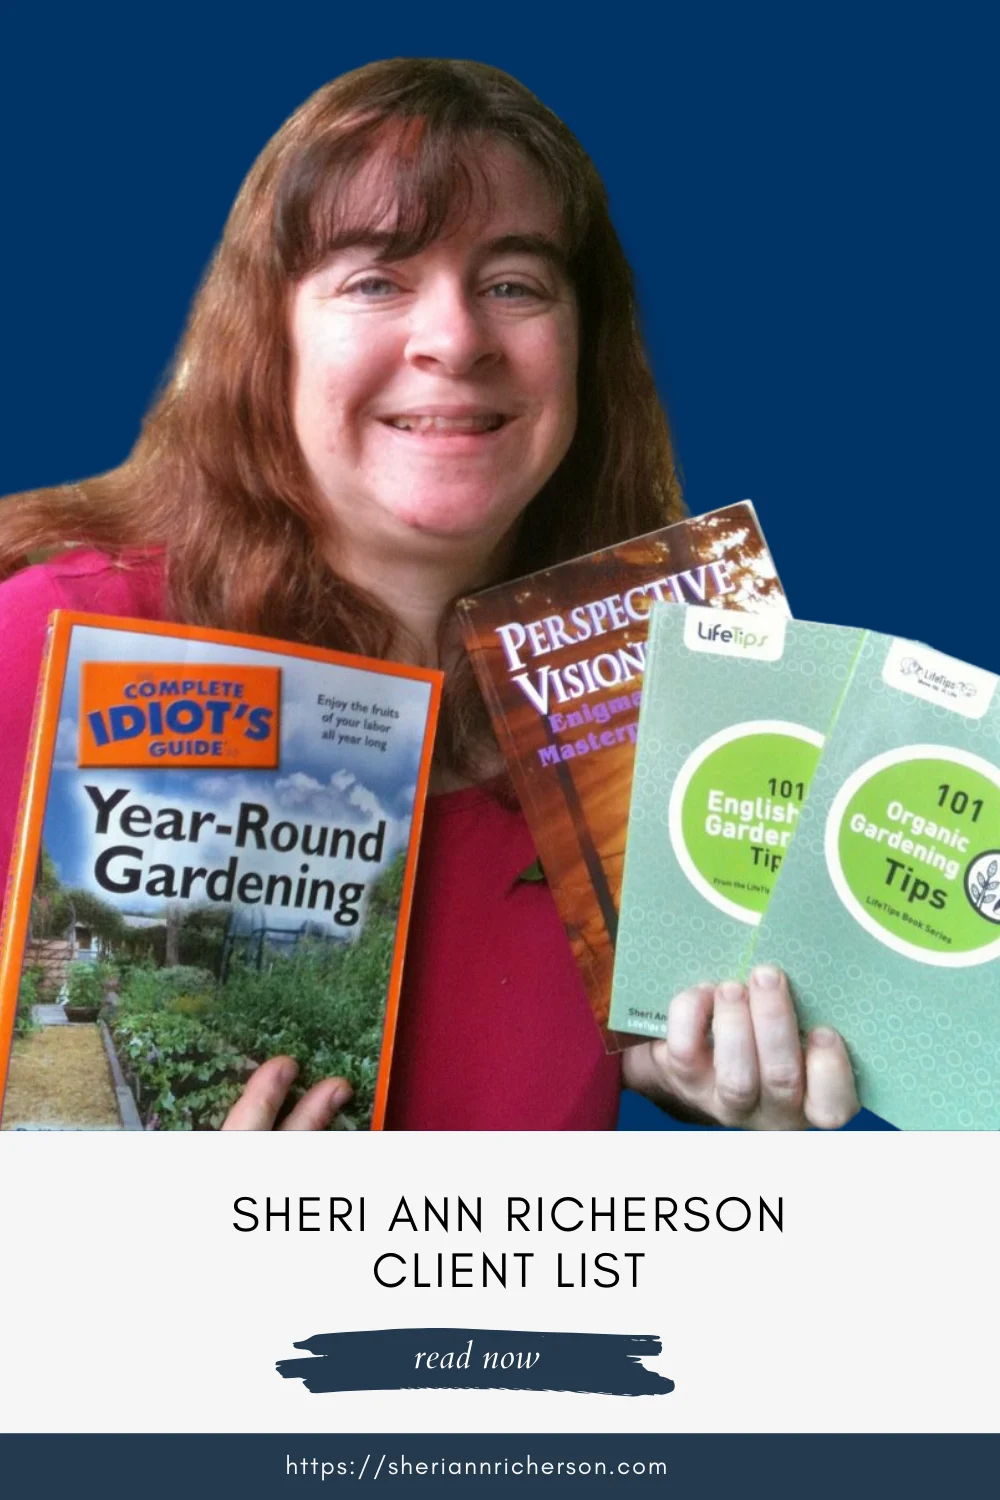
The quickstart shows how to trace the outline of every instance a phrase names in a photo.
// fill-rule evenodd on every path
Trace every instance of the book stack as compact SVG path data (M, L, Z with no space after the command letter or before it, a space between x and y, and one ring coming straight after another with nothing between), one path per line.
M747 501L498 587L459 603L465 639L548 881L609 1050L664 1035L669 999L692 984L745 976L755 961L781 965L789 976L804 1025L834 1025L849 1044L862 1102L901 1127L1000 1128L1000 799L1000 698L995 677L921 645L863 630L792 620L753 508Z

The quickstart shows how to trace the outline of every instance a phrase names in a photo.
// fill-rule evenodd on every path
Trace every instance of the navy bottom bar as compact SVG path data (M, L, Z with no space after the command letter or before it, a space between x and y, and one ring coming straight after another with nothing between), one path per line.
M595 1488L614 1495L633 1485L650 1493L690 1494L701 1500L758 1493L812 1500L877 1497L893 1492L911 1497L935 1495L995 1488L1000 1442L996 1435L681 1435L646 1434L526 1435L465 1434L285 1435L225 1435L0 1435L0 1492L11 1497L58 1500L90 1491L105 1500L222 1500L358 1493L359 1485L393 1494L426 1493L463 1497L506 1488L558 1492Z

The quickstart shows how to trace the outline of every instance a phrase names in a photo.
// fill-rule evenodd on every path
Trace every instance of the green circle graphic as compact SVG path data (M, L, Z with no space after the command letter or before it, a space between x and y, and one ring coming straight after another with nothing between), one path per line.
M970 954L997 941L1000 905L1000 787L979 770L942 758L900 760L875 772L854 790L842 812L836 836L840 865L847 888L872 921L893 938L933 954Z
M820 748L788 733L749 732L711 750L691 774L682 800L680 829L689 862L714 893L746 911L760 915L765 909L820 755Z

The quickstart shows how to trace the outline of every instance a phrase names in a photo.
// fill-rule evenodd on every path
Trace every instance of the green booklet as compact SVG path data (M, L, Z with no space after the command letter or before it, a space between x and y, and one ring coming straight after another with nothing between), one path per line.
M664 1035L667 1004L676 991L703 980L717 981L740 974L754 927L759 923L792 842L826 734L851 675L864 631L795 621L775 613L750 615L706 607L653 607L629 822L610 1026L653 1038Z
M786 862L747 959L778 963L790 974L803 1023L834 1025L849 1044L863 1104L904 1128L1000 1128L1000 697L995 676L911 642L868 633L861 645Z

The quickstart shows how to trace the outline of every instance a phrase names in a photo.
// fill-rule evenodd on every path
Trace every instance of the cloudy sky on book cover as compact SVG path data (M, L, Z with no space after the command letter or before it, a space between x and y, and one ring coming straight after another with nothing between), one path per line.
M293 878L292 901L281 901L282 884L273 909L297 908L294 889L307 867L306 878L357 875L357 859L331 858L330 828L352 828L359 837L384 825L379 864L389 863L407 839L419 768L428 700L427 683L281 655L280 756L273 767L228 768L208 755L201 764L180 766L163 757L160 768L79 768L82 665L131 657L138 664L136 678L178 680L180 673L150 671L159 664L172 669L182 663L189 678L226 678L214 665L222 655L229 663L275 670L275 654L147 634L133 635L78 627L74 632L66 670L44 833L45 844L65 885L81 887L149 916L163 909L164 899L206 900L205 878L194 881L189 899L179 893L185 867L224 868L234 856L245 869ZM167 809L179 810L178 836L159 839L122 832L121 810L139 800L168 828ZM172 890L147 893L150 866L173 862L178 875ZM103 855L105 881L122 885L142 866L141 887L135 894L115 892L94 873ZM323 899L310 906L308 893L302 907L315 922L330 922ZM247 818L239 847L241 809L249 805L266 807L268 817ZM129 793L105 815L106 832L97 833L102 811L123 787ZM107 858L109 849L141 847L143 856ZM204 821L192 838L194 813L210 812L214 821ZM273 831L284 822L299 832L293 845L291 828L276 840ZM210 736L173 735L175 742ZM135 698L137 706L160 700Z

